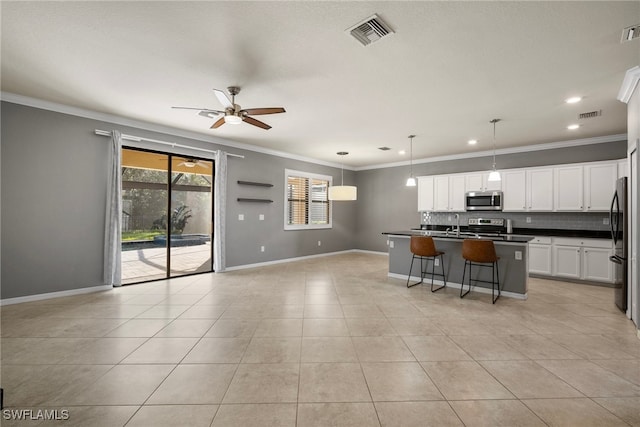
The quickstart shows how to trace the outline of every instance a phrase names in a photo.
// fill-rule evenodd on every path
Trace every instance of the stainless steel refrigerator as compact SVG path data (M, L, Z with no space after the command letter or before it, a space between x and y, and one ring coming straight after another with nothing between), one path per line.
M628 265L628 233L626 229L627 213L627 178L624 177L617 180L616 185L616 189L611 203L610 216L610 221L611 233L614 245L614 254L609 258L615 264L615 305L625 313L627 309Z

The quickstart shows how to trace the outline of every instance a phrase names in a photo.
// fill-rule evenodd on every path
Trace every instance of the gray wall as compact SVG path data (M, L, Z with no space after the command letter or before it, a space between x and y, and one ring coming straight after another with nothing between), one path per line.
M355 245L358 249L387 252L386 238L380 234L386 231L401 230L418 227L422 219L417 210L417 187L406 187L405 183L409 173L409 167L395 167L391 168L358 171L356 177L359 195L357 215L357 231ZM500 169L541 166L626 158L627 140L617 142L589 145L572 148L563 148L497 156L496 163ZM417 164L413 165L414 176L421 176L489 170L492 164L492 157L476 158ZM543 228L542 223L550 221L547 217L536 222L534 213L526 216L534 216L534 223ZM567 214L553 214L559 222ZM603 216L595 213L591 218L596 222ZM519 223L513 226L521 227Z
M228 169L227 266L235 266L349 249L353 248L356 213L356 202L334 202L333 228L322 230L284 231L284 168L330 175L339 183L340 169L221 146L215 144L3 102L1 110L2 129L1 192L2 266L0 295L2 299L103 285L103 252L108 138L95 135L94 129L112 130L117 129L125 133L202 148L219 149L245 155L245 159L229 158ZM237 179L273 183L274 187L268 189L240 186ZM272 204L238 203L237 197L253 197L274 199ZM345 185L353 182L355 173L345 170ZM238 213L245 214L245 221L238 221ZM257 221L260 213L265 215L265 221ZM260 245L266 246L266 252L260 252Z
M284 204L284 168L330 175L339 183L340 169L217 145L212 142L199 141L10 103L2 102L1 114L2 128L1 188L2 202L0 215L2 234L1 299L82 288L102 285L104 223L108 138L93 134L95 129L117 129L125 133L203 148L218 149L245 155L245 159L229 158L227 230L227 266L236 266L350 249L387 251L383 231L415 227L421 222L417 209L417 187L406 188L407 167L399 167L352 172L345 170L345 183L358 185L358 202L334 202L333 229L322 230L285 231L283 226ZM497 159L500 168L520 167L622 158L626 153L626 141L622 142L504 156ZM474 171L481 165L491 166L491 158L482 158L414 165L414 175L422 175ZM238 203L237 197L262 197L274 200L271 204ZM239 186L237 179L272 183L275 187L265 188ZM238 214L245 214L245 221L238 221ZM257 220L260 213L265 215L265 221ZM267 251L259 252L263 244Z

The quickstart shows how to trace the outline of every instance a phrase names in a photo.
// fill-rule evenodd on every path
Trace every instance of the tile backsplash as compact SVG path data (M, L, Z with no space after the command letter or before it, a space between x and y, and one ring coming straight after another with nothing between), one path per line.
M469 218L498 218L511 219L515 228L565 229L572 230L609 230L609 214L604 212L595 213L589 212L551 212L547 213L537 212L459 212L461 226L467 226ZM455 213L443 212L420 212L421 224L434 225L444 225L448 226L456 224ZM526 222L528 217L531 222Z

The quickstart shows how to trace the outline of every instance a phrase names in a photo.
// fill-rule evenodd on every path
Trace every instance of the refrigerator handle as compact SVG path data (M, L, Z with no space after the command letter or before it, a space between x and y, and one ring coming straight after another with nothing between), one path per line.
M617 244L617 234L615 229L614 228L614 206L616 202L616 200L618 196L616 191L613 196L610 208L609 217L610 230L614 244Z

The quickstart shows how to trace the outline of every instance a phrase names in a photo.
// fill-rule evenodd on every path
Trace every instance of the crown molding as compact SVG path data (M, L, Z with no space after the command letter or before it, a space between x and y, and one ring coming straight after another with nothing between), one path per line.
M496 155L501 155L522 153L563 148L622 141L627 140L627 134L612 135L572 140L508 148L500 149L496 150ZM493 150L485 150L476 152L442 156L419 159L415 159L411 162L415 165L420 164L474 158L493 156ZM355 171L378 169L405 166L409 165L410 161L389 163L355 168Z
M640 80L640 66L635 66L627 71L617 97L618 100L625 103L628 103L633 94L634 91L638 85L638 83Z
M340 163L328 162L275 150L252 145L235 142L230 140L166 126L140 121L106 113L97 112L6 92L0 92L0 100L22 105L110 123L180 137L263 154L325 166L354 171L358 171L389 168L410 165L409 161L396 162L357 167L351 167ZM512 154L596 144L626 140L627 134L613 135L517 147L500 149L496 150L496 155ZM413 164L420 164L483 157L494 155L492 150L475 152L418 159L413 159ZM629 98L640 79L640 67L635 67L627 71L623 88L627 88Z
M56 103L7 92L0 92L0 100L17 104L99 121L107 122L113 124L131 127L154 132L191 139L198 141L217 144L223 146L294 160L325 166L354 171L355 168L335 162L328 162L253 145L240 143L214 136L204 135L199 133L141 121L114 115Z

